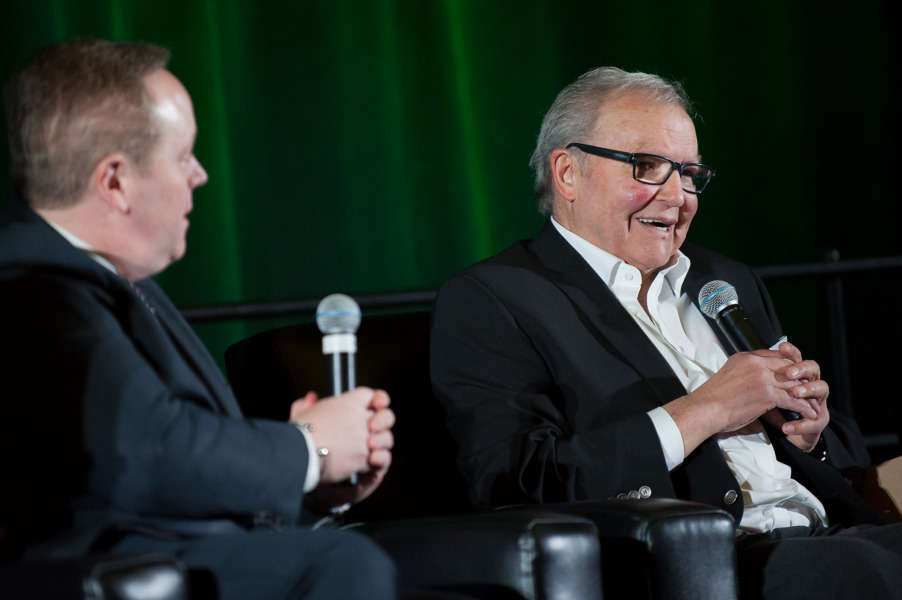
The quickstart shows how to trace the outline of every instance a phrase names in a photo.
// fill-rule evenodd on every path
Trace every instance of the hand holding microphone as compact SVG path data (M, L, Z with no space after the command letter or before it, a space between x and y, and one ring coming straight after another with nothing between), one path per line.
M326 363L328 384L327 391L333 396L317 402L316 393L311 393L293 404L291 419L312 426L313 430L308 429L316 444L329 449L323 456L320 484L313 496L326 507L360 501L373 492L381 482L391 463L391 451L394 441L391 429L395 421L394 414L389 407L390 399L385 391L356 386L355 377L356 334L361 318L359 307L354 300L344 294L333 294L321 300L316 313L317 325L323 333L323 350Z
M305 430L312 440L320 459L320 484L348 483L349 478L356 473L365 471L371 467L371 456L370 439L372 432L373 404L382 401L379 397L385 393L363 387L336 396L320 399L315 392L309 392L305 397L293 402L289 419L297 428Z
M714 280L704 285L699 292L698 303L703 313L707 316L715 320L732 345L735 351L740 352L759 350L768 348L739 304L738 295L734 286L724 281ZM781 413L787 421L799 420L802 416L797 412L780 408Z
M358 304L349 296L342 294L332 294L325 297L318 305L315 318L318 327L323 334L322 350L327 364L328 385L331 395L336 396L356 388L356 374L355 357L357 349L356 332L361 322L361 314ZM357 474L352 474L348 480L351 485L357 485Z

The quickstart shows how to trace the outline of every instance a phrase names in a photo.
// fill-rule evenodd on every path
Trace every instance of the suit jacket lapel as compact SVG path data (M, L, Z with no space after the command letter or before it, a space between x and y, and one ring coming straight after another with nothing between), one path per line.
M584 310L587 319L602 337L607 338L606 346L619 354L624 361L631 365L652 389L657 396L661 405L686 394L686 390L667 362L606 285L589 265L560 235L549 221L534 241L532 249L546 268L556 273L551 278L552 282ZM721 487L711 485L711 481L721 481L726 488L736 485L715 438L711 437L694 450L680 467L670 473L678 497L690 498L718 506L722 505ZM727 507L736 521L741 520L742 502Z
M168 339L193 372L208 389L211 400L215 407L230 415L240 415L241 411L218 366L178 311L154 282L148 279L138 283L161 315L159 321L166 333L159 336L155 331L160 329L130 288L127 282L95 262L80 250L76 249L33 211L20 201L14 200L7 209L4 218L10 228L13 247L7 251L9 263L14 264L19 260L26 264L35 262L35 256L43 257L41 264L48 268L64 269L76 273L91 285L96 285L121 298L134 313L141 331L132 337L133 342L147 351L152 360Z
M222 374L209 352L162 290L151 279L139 282L142 291L154 306L157 312L158 320L181 355L208 388L212 398L225 413L232 416L241 416L241 411Z
M577 305L581 308L599 336L608 340L608 345L639 373L654 390L662 405L677 397L685 395L686 391L668 364L605 283L581 256L557 231L549 220L530 247L546 268L557 274L550 280Z

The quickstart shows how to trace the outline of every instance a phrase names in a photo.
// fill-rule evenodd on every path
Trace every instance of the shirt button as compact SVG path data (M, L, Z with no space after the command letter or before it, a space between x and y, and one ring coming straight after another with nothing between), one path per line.
M620 500L624 500L628 498L627 494L623 493L621 493L617 495L617 499Z
M634 490L629 492L628 497L631 499L640 499L640 496L639 492Z
M647 486L641 486L638 491L641 498L645 499L651 497L652 493L651 488Z
M634 276L633 275L632 273L626 273L624 276L624 278L628 281L632 281Z
M634 307L629 307L629 312L634 315L637 314L637 309Z
M736 500L738 496L737 492L731 488L724 496L724 502L728 505L732 505Z

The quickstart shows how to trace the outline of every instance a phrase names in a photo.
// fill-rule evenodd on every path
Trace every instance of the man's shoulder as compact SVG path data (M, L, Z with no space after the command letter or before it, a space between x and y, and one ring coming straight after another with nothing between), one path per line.
M540 259L534 252L532 246L535 240L529 239L522 239L512 244L503 250L489 257L483 259L465 268L450 279L444 286L467 280L480 282L483 286L496 287L516 286L527 280L537 280L548 279L548 275Z
M54 234L51 228L23 203L13 200L4 210L0 218L0 268L12 264L32 263L42 261L56 249L52 238Z
M473 271L478 271L497 266L519 266L532 263L537 262L536 257L532 251L531 247L533 243L534 239L522 239L515 242L506 248L495 254L479 261L469 266L464 272Z
M494 255L476 262L459 273L456 277L493 277L503 273L528 277L550 278L554 269L552 264L561 255L567 256L567 252L576 255L550 223L548 220L535 237L520 239Z
M72 302L81 303L85 297L95 297L99 290L109 287L109 278L114 276L105 274L104 270L81 251L75 248L36 216L32 219L13 216L6 214L0 225L0 300L7 309L13 306L20 310L37 310L39 306L46 309L65 305Z
M19 277L25 274L52 274L73 276L78 275L84 276L94 271L93 262L81 251L74 247L35 213L23 204L14 201L0 217L0 278Z

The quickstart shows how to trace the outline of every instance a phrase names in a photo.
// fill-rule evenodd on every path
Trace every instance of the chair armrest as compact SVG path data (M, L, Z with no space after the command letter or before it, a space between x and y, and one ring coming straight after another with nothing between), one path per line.
M358 524L351 527L364 532L384 548L397 564L402 589L423 589L442 590L476 598L495 599L518 598L542 600L601 599L600 555L597 529L591 521L574 515L559 514L531 507L524 507L510 510L478 512L444 517L429 517Z
M594 522L599 529L605 591L645 588L645 597L673 600L720 600L738 597L735 544L735 524L729 513L708 505L672 499L591 501L543 505L544 509L585 517ZM630 597L643 597L640 592Z
M0 565L0 598L15 598L24 600L188 600L187 577L183 566L172 558L161 555L136 555L132 556L107 556L52 560L14 562Z

